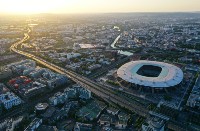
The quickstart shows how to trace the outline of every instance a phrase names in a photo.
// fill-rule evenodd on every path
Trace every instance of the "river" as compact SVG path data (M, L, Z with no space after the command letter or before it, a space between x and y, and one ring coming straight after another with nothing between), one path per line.
M132 53L127 51L119 50L118 49L118 53L123 55L130 56L134 54ZM117 37L111 45L112 48L115 49L117 48L115 45L120 38L120 35L118 36Z

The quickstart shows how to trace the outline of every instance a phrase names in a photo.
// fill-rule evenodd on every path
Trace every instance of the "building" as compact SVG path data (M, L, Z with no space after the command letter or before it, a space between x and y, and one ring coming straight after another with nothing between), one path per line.
M103 110L107 107L106 106L105 104L100 102L92 101L92 102L81 108L76 114L77 117L80 118L85 121L92 121L98 118Z
M77 50L82 49L105 49L105 46L104 45L90 44L84 44L74 43L73 49Z
M79 53L67 53L66 56L67 54L67 59L76 58L81 56L81 54Z
M12 79L8 82L8 84L11 88L17 92L22 96L26 98L29 98L33 96L41 93L45 91L46 89L46 85L43 84L35 81L33 81L29 78L25 76L19 76L21 77L17 77Z
M106 112L112 115L118 115L119 111L120 110L112 107L108 107L106 110L108 111Z
M183 78L183 73L181 69L176 66L166 63L154 61L139 60L141 61L132 61L128 63L125 64L118 69L117 74L118 76L118 80L122 87L127 87L135 89L139 89L139 91L143 90L144 91L151 91L153 94L154 92L155 91L163 91L163 90L167 92L173 87L177 86L182 82Z
M46 89L46 85L42 84L38 82L33 82L32 84L32 88L26 90L24 94L24 96L28 98L41 93L45 91Z
M87 100L91 98L91 91L81 87L78 85L73 85L73 87L71 88L66 88L63 93L59 92L55 93L54 96L50 97L49 100L49 104L53 106L60 105L58 104L63 104L69 99L75 98L79 97L79 98Z
M8 68L4 67L0 67L0 79L4 79L12 76L13 74L12 75L12 70Z
M10 69L11 69L14 74L23 75L23 71L26 70L35 69L36 65L35 61L28 59L24 60L23 60L19 62L13 63L6 66Z
M5 109L9 109L13 107L14 106L20 105L22 102L22 100L12 92L9 91L5 85L0 83L0 101L5 108Z
M87 100L91 98L91 91L81 87L78 85L73 85L73 87L71 88L66 88L63 93L59 92L55 93L54 96L50 97L49 100L49 104L53 106L55 106L59 104L63 104L69 99L75 98L79 97L79 98Z
M83 88L82 87L78 85L74 85L73 88L75 88L77 93L78 93L79 97L79 98L88 100L89 99L91 98L91 91L87 89Z
M52 126L44 125L40 125L37 129L37 131L57 131L59 130L55 127L57 126Z
M127 126L129 118L130 120L130 115L123 112L120 112L118 115L119 122L118 120L118 123L114 126L117 128L121 129L125 129Z
M92 131L92 124L87 124L76 122L75 126L74 127L74 131Z
M54 122L58 122L56 121L62 120L68 116L68 110L65 110L64 108L60 110L57 109L51 119L52 121L51 120L52 124Z
M53 106L54 106L58 105L58 101L56 97L53 96L49 98L49 104Z
M149 118L151 119L149 120L142 125L142 131L164 131L165 127L165 121L157 117L151 117L153 118Z
M49 105L46 103L38 103L35 107L35 111L37 115L44 113L47 109Z
M67 83L68 81L67 77L64 75L57 74L57 76L56 77L52 79L47 82L49 87L52 89L63 85Z
M38 82L44 85L45 85L51 89L52 89L67 83L68 80L66 76L61 74L55 73L48 69L44 68L36 68L36 62L28 59L15 63L13 63L9 65L7 65L8 69L12 70L13 74L17 74L23 76L24 79L26 77Z
M191 107L195 107L199 108L200 106L200 76L197 77L199 78L197 78L194 86L191 93L190 94L189 99L188 97L187 104L186 105Z
M35 131L37 128L38 130L38 128L42 123L42 119L36 118L28 125L28 127L23 131Z
M54 96L49 98L49 101L50 105L57 106L55 105L63 104L67 99L67 95L64 93L58 92L54 94Z
M45 122L46 121L50 123L51 121L52 123L52 118L54 115L56 111L56 109L57 108L53 107L50 106L46 111L45 113L41 114L41 116Z
M58 131L58 129L54 126L42 125L43 120L38 118L35 118L28 126L24 131Z
M94 64L92 65L91 65L87 68L91 71L95 70L102 67L101 66L100 64Z
M51 89L53 89L59 86L66 84L68 80L66 76L64 75L59 74L55 73L48 69L42 68L41 69L35 70L32 72L30 72L29 76L35 80L41 83L46 85Z
M67 88L64 90L64 94L68 97L66 98L75 98L77 93L77 92L75 88Z
M19 123L23 120L23 116L20 116L14 119L12 118L4 120L1 122L0 123L0 130L1 130L4 131L2 130L8 131L12 131L16 128L14 127L17 127Z
M111 119L109 115L102 114L100 118L99 117L99 121L98 121L101 126L106 126L110 127L111 123Z
M89 99L91 98L91 91L83 88L79 90L79 98L88 100Z

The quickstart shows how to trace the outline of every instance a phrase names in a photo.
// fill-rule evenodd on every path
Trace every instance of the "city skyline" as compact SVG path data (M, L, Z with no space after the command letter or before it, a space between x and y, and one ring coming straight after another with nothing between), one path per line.
M66 0L60 0L59 2L55 0L51 0L50 2L47 0L41 0L43 1L35 0L18 0L14 1L12 0L9 0L5 1L0 1L0 13L19 14L26 14L47 13L65 14L88 13L108 13L129 12L191 12L200 11L200 1L196 0L186 1L188 0L176 0L176 2L172 0L150 0L152 1L146 0L111 0L107 1L103 0L72 0L74 1Z
M0 0L0 120L0 131L61 131L113 131L117 130L132 131L200 131L200 15L200 0L97 0Z

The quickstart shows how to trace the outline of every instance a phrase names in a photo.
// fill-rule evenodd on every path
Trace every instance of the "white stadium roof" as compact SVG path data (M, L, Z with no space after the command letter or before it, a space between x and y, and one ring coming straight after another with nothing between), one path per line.
M176 66L166 63L154 61L141 60L139 61L133 61L125 64L118 69L117 73L118 77L119 77L128 82L143 86L157 88L161 88L172 87L179 84L183 79L183 73L181 69ZM162 68L162 70L158 77L148 77L137 74L137 71L144 65L148 65L157 66L161 68Z

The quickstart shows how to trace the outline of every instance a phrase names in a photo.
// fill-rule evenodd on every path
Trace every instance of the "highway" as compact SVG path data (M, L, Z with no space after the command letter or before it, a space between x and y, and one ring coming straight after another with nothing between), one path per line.
M113 90L106 87L105 86L95 82L94 81L89 79L86 77L80 75L72 71L65 70L65 69L53 64L27 52L21 51L17 49L18 45L28 40L29 38L29 36L26 32L25 35L24 39L12 45L10 48L12 51L27 57L36 61L37 62L58 73L66 75L67 77L71 79L78 84L90 90L96 95L100 97L106 101L115 103L132 111L142 116L147 117L149 116L148 110L145 108L141 106L134 104L136 103L131 103L126 99L118 96Z
M24 39L23 39L18 42L14 44L10 47L10 50L18 54L20 54L29 58L36 61L37 62L58 73L66 75L67 77L71 79L75 82L83 87L88 89L96 95L100 97L106 101L109 102L117 104L130 110L141 116L145 117L149 117L150 116L149 111L146 107L140 105L135 103L135 102L130 101L126 98L119 96L118 95L115 91L109 88L108 88L104 85L102 85L88 78L78 74L72 71L67 70L51 63L45 60L38 57L27 52L21 51L17 49L18 45L26 41L30 38L27 32L25 35ZM182 130L185 130L179 126L178 128ZM171 127L173 127L172 125ZM177 127L176 128L177 130Z

